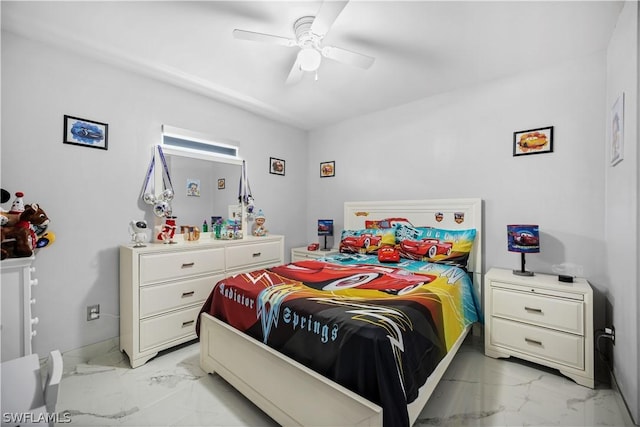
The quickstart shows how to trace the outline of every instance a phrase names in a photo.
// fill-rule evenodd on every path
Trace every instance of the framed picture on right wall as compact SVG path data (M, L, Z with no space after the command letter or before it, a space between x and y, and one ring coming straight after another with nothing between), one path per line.
M618 163L623 160L624 148L624 92L617 99L612 106L609 126L610 160L611 166L615 166Z

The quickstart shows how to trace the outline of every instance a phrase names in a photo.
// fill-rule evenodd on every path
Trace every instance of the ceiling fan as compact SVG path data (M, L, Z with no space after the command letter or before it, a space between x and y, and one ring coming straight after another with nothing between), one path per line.
M316 16L304 16L296 20L293 26L296 39L237 29L233 30L233 36L238 39L256 41L282 45L288 47L296 47L300 49L285 84L294 84L300 81L306 72L315 72L317 77L317 72L323 57L347 64L367 69L373 64L375 58L341 48L323 45L323 40L329 30L346 5L349 1L332 1L326 0L321 6Z

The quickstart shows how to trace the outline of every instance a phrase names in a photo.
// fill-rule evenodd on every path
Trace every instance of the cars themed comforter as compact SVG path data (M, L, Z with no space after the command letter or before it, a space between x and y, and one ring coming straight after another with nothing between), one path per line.
M467 273L460 268L409 260L389 265L378 264L376 255L337 255L323 260L308 260L237 275L220 281L213 290L201 311L218 318L382 407L384 426L409 426L409 420L406 405L415 399L420 388L466 327L479 319L478 301Z

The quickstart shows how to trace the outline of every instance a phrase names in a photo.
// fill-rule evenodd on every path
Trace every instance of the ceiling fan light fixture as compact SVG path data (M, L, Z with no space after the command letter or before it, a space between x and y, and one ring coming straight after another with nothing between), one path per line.
M309 47L307 48L302 48L297 56L297 60L300 66L301 70L306 71L315 71L319 68L321 61L321 53L313 48Z

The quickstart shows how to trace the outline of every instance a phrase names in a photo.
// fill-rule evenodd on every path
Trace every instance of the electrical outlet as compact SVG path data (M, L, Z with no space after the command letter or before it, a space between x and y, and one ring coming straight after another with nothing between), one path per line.
M93 305L87 306L87 321L91 321L94 320L99 319L100 315L100 304L95 304L97 305Z
M615 328L613 325L610 327L605 327L604 330L605 334L609 337L614 345L615 345Z
M612 324L611 328L612 332L611 330L611 339L614 346L615 344L615 328Z

